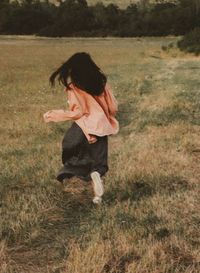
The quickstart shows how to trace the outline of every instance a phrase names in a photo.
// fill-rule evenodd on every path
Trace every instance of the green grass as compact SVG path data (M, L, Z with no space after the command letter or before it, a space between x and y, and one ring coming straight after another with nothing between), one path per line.
M5 37L0 37L0 91L1 95L0 162L1 175L0 182L0 273L7 273L123 273L198 273L200 264L199 203L199 162L200 158L199 121L199 80L198 76L199 58L180 52L175 48L163 52L162 47L172 42L176 42L177 38L89 39L51 39L28 37ZM76 51L88 51L100 67L105 71L119 103L119 110L117 117L120 123L120 133L109 138L109 171L105 178L105 192L103 204L99 207L92 204L92 189L90 184L75 179L68 182L65 193L56 185L55 175L61 166L61 143L65 130L70 127L70 122L44 124L42 114L51 109L66 108L66 98L62 87L58 85L53 93L48 83L48 77L55 68Z

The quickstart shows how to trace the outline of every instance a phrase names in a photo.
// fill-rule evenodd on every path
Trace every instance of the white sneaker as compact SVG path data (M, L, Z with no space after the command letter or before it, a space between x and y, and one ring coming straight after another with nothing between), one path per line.
M99 173L95 171L96 172L92 172L91 175L91 176L93 183L93 190L94 188L95 197L101 197L103 195L104 191L103 183L102 181Z
M93 203L96 204L100 204L102 202L102 198L97 196L96 195L93 199Z

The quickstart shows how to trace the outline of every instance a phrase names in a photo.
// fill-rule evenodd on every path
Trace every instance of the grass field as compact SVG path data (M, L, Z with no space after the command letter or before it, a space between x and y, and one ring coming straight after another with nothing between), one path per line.
M140 2L142 1L140 0L101 0L103 1L95 0L87 0L88 5L94 5L98 3L98 2L102 2L105 5L113 4L113 2L116 6L117 5L121 8L125 8L131 4L141 3ZM149 3L154 3L157 1L155 0L149 0ZM50 0L50 2L55 3L59 2L56 0ZM165 1L168 2L176 2L176 0L167 0L169 1Z
M199 75L200 57L186 55L173 48L168 51L162 51L161 47L177 40L173 38L97 39L43 39L28 37L22 38L0 37L0 85L1 101L0 168L1 172L0 191L0 273L7 273L196 273L200 272L200 192L199 188L200 170L199 166L200 162L200 79ZM43 113L51 109L66 108L66 99L61 85L52 92L48 83L48 77L55 68L72 54L78 51L88 51L107 74L119 103L120 134L109 138L109 162L110 170L104 180L106 192L102 206L92 205L92 190L90 185L75 179L69 182L65 193L55 184L55 174L61 166L61 140L66 129L70 126L70 122L45 124L42 117Z
M105 0L101 1L95 0L87 0L88 5L94 5L98 3L98 2L102 2L105 5L113 4L114 2L114 4L119 6L121 8L125 8L132 3L136 3L141 0L114 0L116 1L110 0ZM51 3L55 3L55 4L59 2L56 0L50 0Z

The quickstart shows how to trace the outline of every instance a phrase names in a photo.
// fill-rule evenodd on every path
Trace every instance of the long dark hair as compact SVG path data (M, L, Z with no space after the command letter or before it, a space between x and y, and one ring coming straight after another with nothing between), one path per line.
M68 89L70 89L69 83L70 84L69 80L71 77L71 82L77 87L86 92L92 95L100 95L104 90L107 79L103 72L101 70L94 62L89 54L84 52L80 52L82 53L77 53L73 55L54 72L50 77L50 83L54 87L56 78Z

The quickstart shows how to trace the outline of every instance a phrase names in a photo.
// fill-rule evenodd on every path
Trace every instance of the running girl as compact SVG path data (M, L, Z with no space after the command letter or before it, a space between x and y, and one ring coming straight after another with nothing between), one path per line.
M102 178L108 170L108 136L117 133L119 129L119 124L115 117L117 110L117 103L107 83L107 78L97 65L96 65L88 53L82 52L73 55L50 76L50 81L53 87L55 83L56 79L65 86L65 90L67 95L69 107L69 111L61 110L52 110L44 113L44 122L58 122L70 120L74 121L71 127L65 133L62 143L62 160L63 166L57 174L57 180L61 182L74 176L78 177L85 181L92 181L94 193L93 203L100 203L104 192L104 188Z

